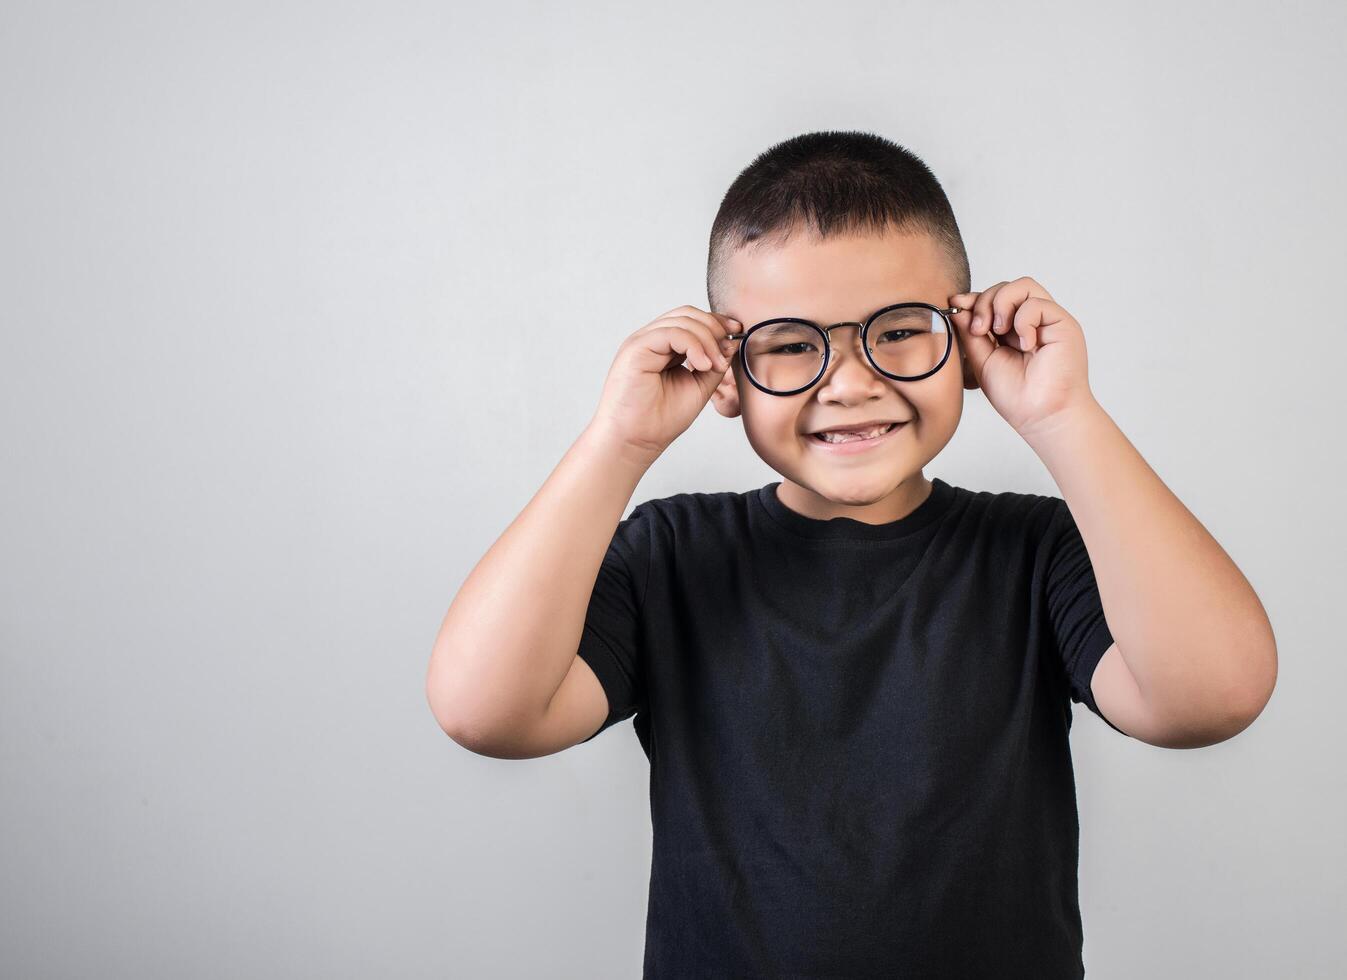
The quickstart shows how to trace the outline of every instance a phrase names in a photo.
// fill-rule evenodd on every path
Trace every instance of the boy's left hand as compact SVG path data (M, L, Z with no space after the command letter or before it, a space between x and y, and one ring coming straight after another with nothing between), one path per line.
M964 310L952 316L973 379L999 414L1022 436L1062 412L1089 405L1094 401L1088 382L1086 345L1080 325L1038 282L1026 276L1010 282L1000 282L982 291L950 296L949 303Z

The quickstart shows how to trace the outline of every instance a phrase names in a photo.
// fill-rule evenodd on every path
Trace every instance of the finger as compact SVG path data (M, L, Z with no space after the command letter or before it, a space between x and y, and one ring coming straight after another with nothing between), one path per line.
M727 366L729 362L727 353L721 349L720 344L725 328L705 313L703 317L685 317L681 318L684 325L701 339L711 366L702 370L720 370ZM711 319L709 326L706 319Z
M980 293L977 292L955 293L948 297L948 305L960 311L949 316L966 351L969 345L970 328L973 314L971 309Z
M675 320L681 317L690 317L707 325L716 336L716 351L728 358L732 358L738 342L724 339L727 334L742 332L742 325L740 321L730 316L706 311L691 305L685 305L676 308L658 318L647 326L653 326L667 320Z
M724 373L718 370L707 372L696 372L691 374L691 378L705 397L709 399L715 391L723 386L727 385L731 388L735 387L736 383L728 367Z
M722 353L732 360L735 353L743 339L741 335L735 340L727 339L728 335L733 334L742 335L744 328L740 321L727 315L715 314L720 317L725 327L725 333L718 335L719 348Z
M718 337L722 338L726 335L742 331L743 327L740 321L726 314L711 313L709 315L719 322L723 333L718 333Z
M696 370L707 371L722 367L728 364L728 356L720 350L717 337L711 328L700 318L681 315L663 318L654 323L664 326L672 326L686 330L698 338L701 357L689 356L689 362Z
M727 339L728 335L741 333L743 329L742 323L738 320L725 314L708 313L708 316L718 323L718 328L714 330L717 351L724 358L726 369L732 364L734 355L738 345L742 339L732 340Z
M1049 294L1045 287L1030 277L1021 277L1017 282L1023 282L1027 284L1031 287L1031 295L1037 296L1050 301L1055 302L1054 298Z
M680 316L689 317L702 323L712 330L716 336L717 342L727 333L735 332L729 323L737 324L738 322L724 314L717 314L689 305L684 305L666 313L663 317Z
M963 347L963 353L973 378L980 387L982 383L982 366L995 350L997 345L993 337L984 333L974 335L971 330L973 316L972 305L965 306L963 301L979 294L964 294L952 298L952 305L960 307L960 312L950 316Z
M1055 302L1034 295L1020 305L1014 315L1014 330L1020 341L1018 346L1023 350L1032 350L1060 338L1053 327L1069 318L1069 314Z
M954 294L947 298L949 306L959 308L961 311L970 309L980 293L977 292L967 292Z
M688 316L680 316L679 321L683 328L698 339L699 353L702 357L687 359L698 372L711 372L726 364L726 355L721 353L721 348L713 330L699 319Z
M1001 281L981 292L974 303L971 333L978 335L986 335L990 331L992 319L992 302L1000 289L1006 285L1005 281Z
M1016 309L1031 296L1051 301L1051 298L1039 284L1029 277L1021 277L1004 285L992 300L992 328L996 333L1004 334L1012 329L1012 322Z
M686 362L693 371L709 370L703 339L685 327L673 323L660 326L648 326L637 333L641 350L657 356L658 360L642 360L641 368L655 372L663 372L675 364Z
M970 294L958 294L949 298L949 305L960 311L949 316L956 329L962 336L968 334L973 314L971 308L977 293Z

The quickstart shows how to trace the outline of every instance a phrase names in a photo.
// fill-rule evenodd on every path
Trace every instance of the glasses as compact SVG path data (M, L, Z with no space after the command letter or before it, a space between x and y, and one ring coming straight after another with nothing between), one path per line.
M831 330L844 326L860 326L860 339L867 360L879 374L895 380L916 381L933 374L944 365L953 346L953 329L948 316L961 312L961 308L941 308L922 302L906 302L885 306L863 321L843 321L824 328L810 320L791 317L775 318L759 322L742 333L728 334L726 340L740 340L739 358L751 383L765 393L782 396L797 394L814 386L825 373L832 357Z

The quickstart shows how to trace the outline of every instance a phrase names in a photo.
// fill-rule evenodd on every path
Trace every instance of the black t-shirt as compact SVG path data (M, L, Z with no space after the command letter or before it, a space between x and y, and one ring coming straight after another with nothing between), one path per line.
M1063 499L1033 494L973 492L934 478L929 496L907 517L884 525L803 517L779 502L776 483L742 493L684 493L639 504L619 525L597 576L579 650L607 693L610 712L598 734L629 716L649 761L653 839L643 977L663 980L708 977L817 978L917 977L1080 978L1083 940L1078 900L1078 818L1069 739L1073 700L1101 715L1089 689L1095 665L1112 642L1083 540Z

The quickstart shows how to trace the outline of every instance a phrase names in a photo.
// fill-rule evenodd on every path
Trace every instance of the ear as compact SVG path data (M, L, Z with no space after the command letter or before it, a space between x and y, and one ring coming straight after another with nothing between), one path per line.
M711 399L717 412L727 418L734 418L740 416L740 403L737 376L739 365L736 354L731 360L731 366L726 372L712 393Z

